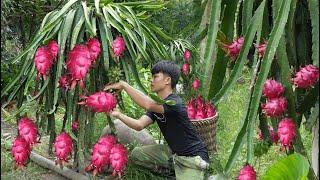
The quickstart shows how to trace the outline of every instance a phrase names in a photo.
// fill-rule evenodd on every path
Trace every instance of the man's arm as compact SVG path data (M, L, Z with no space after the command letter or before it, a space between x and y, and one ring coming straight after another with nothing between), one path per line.
M137 131L141 131L142 130L148 126L153 123L152 119L146 115L141 116L138 120L132 118L118 111L112 111L111 113L110 111L110 116L120 119L121 121L131 128L137 130Z
M158 104L152 99L148 96L144 94L140 91L134 88L127 83L123 81L121 81L119 82L114 84L108 85L103 89L105 90L112 89L125 90L127 94L131 97L133 101L139 105L141 107L148 111L150 111L158 113L164 113L164 109L163 106Z

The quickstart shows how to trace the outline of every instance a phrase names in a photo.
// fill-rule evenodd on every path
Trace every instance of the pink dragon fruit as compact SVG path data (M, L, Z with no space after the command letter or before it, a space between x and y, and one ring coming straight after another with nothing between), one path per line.
M189 64L188 63L184 63L182 67L182 71L185 75L189 74L190 68Z
M35 66L38 72L37 78L39 78L42 76L44 80L45 80L53 64L53 58L49 48L47 46L43 46L38 48L35 54L34 61Z
M206 116L208 117L212 117L216 115L216 110L214 106L210 103L210 102L205 105L206 112Z
M97 173L101 173L102 172L104 167L110 164L110 153L113 147L116 143L116 139L113 136L109 135L107 136L101 137L95 145L94 145L91 158L91 163L85 169L85 171L88 171L93 170L93 173L94 177Z
M273 127L269 125L268 129L269 133L269 136L272 143L277 144L279 140L279 138L277 132L274 132L273 128L271 128ZM258 140L262 140L264 139L262 133L260 129L259 128L258 136Z
M100 91L102 92L97 92L87 97L88 96L83 96L82 98L86 100L78 103L78 104L83 105L84 105L91 108L93 111L94 112L104 112L108 113L109 112L115 108L117 103L117 99L110 93L104 92Z
M207 118L206 111L205 107L200 107L202 108L198 108L195 116L195 119L203 119Z
M11 150L12 156L15 161L16 162L15 167L19 169L24 167L30 155L31 151L31 147L29 144L23 137L19 136L18 137L17 136L13 142Z
M294 79L293 77L293 82L296 87L301 88L307 89L312 87L317 81L319 77L319 71L317 67L313 65L310 64L302 68L296 73Z
M189 50L187 50L184 52L184 56L185 62L189 63L190 62L190 58L191 54Z
M295 124L291 118L285 118L281 120L278 126L278 134L281 145L281 148L285 147L288 151L290 147L291 146L294 139L296 135L296 128Z
M94 64L101 51L101 46L99 40L95 38L91 38L87 43L88 48L90 52L90 56L92 61L93 61Z
M239 56L241 48L242 48L244 42L244 38L242 37L239 38L235 40L229 45L225 45L225 47L227 50L228 55L230 55L232 59L236 59Z
M113 169L113 171L112 175L114 176L118 175L120 178L123 173L126 163L127 165L128 159L128 154L126 148L121 144L115 144L111 150L110 155L110 162Z
M59 51L59 46L57 42L53 40L51 40L48 44L47 46L49 47L51 53L54 60L56 61L57 56Z
M187 113L189 118L191 119L195 119L196 111L195 107L194 106L192 101L189 101L187 105Z
M274 80L268 79L265 83L263 89L263 96L268 98L269 99L276 98L281 96L285 90L281 83L278 82Z
M194 99L194 103L197 109L199 109L205 106L205 103L201 96L199 96Z
M84 83L83 82L88 72L91 65L90 53L88 48L84 45L78 44L70 51L66 65L67 65L67 68L71 76L71 89L75 89L74 88L76 85L77 81L80 81L80 87L82 88L84 87Z
M70 85L69 83L69 79L68 75L62 75L59 79L58 83L58 87L62 88L63 89L69 89Z
M258 50L258 57L261 58L263 57L265 53L266 47L267 46L266 43L262 43L256 46L256 47Z
M78 131L80 125L78 120L75 120L73 121L71 126L73 131Z
M266 103L261 105L262 110L267 116L272 117L277 117L279 116L287 110L287 100L283 97L279 97L281 98L275 98L267 100L267 102Z
M39 142L40 138L37 127L33 120L32 120L27 117L24 117L20 119L18 123L18 131L19 135L27 141L31 146L31 148L34 144Z
M112 46L114 55L117 57L122 56L120 55L124 52L125 48L125 42L123 38L119 36L113 41Z
M199 89L200 85L200 80L196 79L193 81L193 89L196 89L194 90Z
M61 169L66 161L67 163L68 161L68 159L72 152L73 148L73 144L72 139L68 133L64 132L62 132L56 137L54 145L54 151L56 158L55 163L60 165Z
M254 169L254 168L247 164L247 165L244 166L240 171L239 175L237 179L240 180L256 180L256 173Z

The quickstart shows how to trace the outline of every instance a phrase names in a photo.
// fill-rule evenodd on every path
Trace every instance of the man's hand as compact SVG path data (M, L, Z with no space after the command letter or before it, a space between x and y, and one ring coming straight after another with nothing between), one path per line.
M114 111L111 111L107 114L111 117L114 118L119 119L119 118L121 114L122 113L116 110L112 110Z
M117 82L119 83L110 84L106 85L103 90L106 91L110 89L114 89L118 92L120 92L123 88L124 90L124 85L125 87L126 82L122 81Z

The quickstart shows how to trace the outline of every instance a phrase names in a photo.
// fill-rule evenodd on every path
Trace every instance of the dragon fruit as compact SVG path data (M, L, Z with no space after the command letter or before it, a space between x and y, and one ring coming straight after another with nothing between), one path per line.
M275 98L267 100L267 102L266 103L261 105L262 110L267 116L272 117L277 117L279 116L287 110L287 100L283 97L279 97L281 98Z
M35 54L34 61L35 66L38 72L37 78L39 78L42 76L44 80L45 80L53 64L53 57L51 53L49 48L47 46L43 46L38 48Z
M27 141L27 143L31 145L31 147L36 143L38 143L40 138L37 127L33 120L32 120L27 117L24 117L20 119L18 123L18 131L19 135Z
M263 87L263 96L269 98L269 99L276 98L281 96L285 90L281 83L278 82L274 80L268 79L265 83Z
M182 71L185 75L189 74L190 68L189 64L188 63L184 63L182 67Z
M290 147L291 146L294 139L296 135L296 128L295 124L291 118L283 118L278 125L278 134L281 145L281 148L285 147L288 151Z
M47 46L49 47L51 54L54 60L56 61L57 56L59 51L59 46L57 42L53 40L51 40L48 44Z
M207 118L206 111L205 107L201 107L203 108L198 108L195 116L195 119L203 119Z
M191 119L195 119L196 111L195 107L194 106L192 101L189 101L187 105L187 113L189 118Z
M120 55L124 52L125 48L125 42L123 38L119 36L113 41L112 46L114 55L117 57L122 56Z
M68 75L62 75L59 79L58 83L58 87L62 88L63 89L68 89L70 85L69 83L69 79Z
M99 40L95 38L91 38L87 43L87 46L90 52L90 56L92 61L93 61L94 64L101 51L101 46Z
M278 136L277 132L274 131L272 127L272 126L269 125L268 129L269 133L269 136L272 143L277 144L279 140L279 136ZM259 140L263 140L264 139L262 133L260 129L259 128L258 138Z
M184 56L185 62L189 63L190 62L190 58L191 54L189 50L187 50L184 52Z
M84 45L78 44L70 51L66 65L67 65L67 69L71 76L71 89L75 89L74 88L76 85L77 81L80 81L80 87L82 88L84 87L84 83L83 82L88 72L91 65L90 53L88 47Z
M296 73L294 79L293 77L293 82L296 87L301 88L307 89L312 87L317 81L319 77L319 71L317 67L313 65L310 64L302 68Z
M267 46L266 43L262 43L256 46L256 47L258 50L258 57L261 58L263 57L265 53L266 47Z
M80 125L78 120L75 120L73 121L71 126L73 131L78 131Z
M104 112L108 113L109 112L115 108L117 103L117 99L110 93L104 92L100 91L102 92L97 92L87 97L88 96L86 96L81 97L86 100L78 103L78 104L83 105L84 105L91 108L93 112Z
M210 103L207 103L205 107L206 109L206 116L208 117L212 117L216 115L216 110L214 106Z
M19 168L23 168L25 165L30 155L31 151L31 147L30 145L23 137L19 136L18 137L17 136L13 142L11 150L12 156L15 161L16 162L15 167Z
M115 144L111 150L110 155L110 162L113 169L113 171L112 175L114 176L118 175L120 178L123 173L126 163L127 165L128 159L128 154L126 148L121 144Z
M54 145L54 151L56 158L55 163L60 165L61 169L66 161L67 163L68 161L68 159L72 152L73 148L73 143L71 138L69 134L65 132L62 132L56 137Z
M109 135L107 136L101 137L95 145L94 145L91 158L91 163L85 169L85 171L88 171L93 170L93 174L94 176L98 173L102 172L103 168L108 165L110 164L110 153L113 147L116 143L116 139L113 136Z
M200 85L200 80L196 79L193 81L193 89L196 89L194 90L199 89Z
M256 180L256 173L254 169L254 168L247 164L247 165L244 166L240 171L239 175L237 179L240 180Z
M241 48L242 48L244 41L244 39L245 38L241 37L235 40L229 45L225 45L225 47L227 50L227 54L231 56L232 59L236 59L239 56Z
M199 96L194 99L194 103L196 107L197 108L201 108L205 106L205 103L201 96Z

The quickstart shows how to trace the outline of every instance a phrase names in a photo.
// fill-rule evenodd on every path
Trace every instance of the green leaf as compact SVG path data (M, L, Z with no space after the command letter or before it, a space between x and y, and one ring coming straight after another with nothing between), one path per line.
M309 6L310 15L312 28L312 56L313 64L318 67L319 67L319 1L317 0L308 0Z
M82 8L78 8L77 11L76 17L79 16L79 20L75 19L75 24L73 28L72 27L73 31L71 37L70 45L70 49L73 49L75 45L77 42L77 40L79 37L80 32L83 26L85 20L83 12L83 9Z
M251 17L252 17L253 5L253 0L245 0L243 1L242 18L242 32L246 32L247 29L250 23Z
M83 8L83 12L85 17L85 22L86 26L89 31L89 32L92 36L96 36L96 31L94 30L89 18L91 11L91 7L87 7L86 2L87 1L82 1L81 3Z
M266 180L275 180L273 179L282 180L308 180L307 176L309 171L309 164L307 158L301 155L302 154L295 153L281 159L275 163L270 167L268 169L261 179Z
M206 45L204 55L204 75L202 79L201 78L201 82L211 82L212 75L211 77L209 74L211 70L212 73L212 70L215 64L216 60L216 59L212 60L213 54L214 53L216 53L216 44L215 44L218 31L219 27L220 14L221 8L221 0L217 0L217 1L211 3L211 8L209 24ZM203 89L208 89L209 86L210 88L210 83L203 83ZM204 96L208 96L208 91L206 91L206 95Z
M62 69L65 56L65 48L68 37L69 38L72 31L71 30L72 25L75 14L75 10L71 10L67 15L63 25L59 32L58 39L58 43L60 47L59 49L59 53L58 62L56 67L57 67L55 74L55 78L53 82L54 90L53 96L54 94L52 105L53 105L51 111L50 109L49 114L51 114L55 111L57 102L58 102L60 88L57 87L58 82L60 77L62 73Z
M307 118L306 124L305 126L307 130L311 132L312 130L312 129L316 123L318 120L319 122L319 98L318 98L314 108L313 109L311 114L308 119Z
M154 93L149 93L148 96L152 98L156 103L161 104L166 104L172 106L176 104L176 101L172 100L164 100L159 97Z

